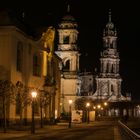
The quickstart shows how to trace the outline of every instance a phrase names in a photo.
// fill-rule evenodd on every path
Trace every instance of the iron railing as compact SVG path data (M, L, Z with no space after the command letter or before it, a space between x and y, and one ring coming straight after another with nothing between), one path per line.
M140 135L131 130L130 128L120 121L118 121L120 130L121 130L121 135L123 138L123 140L125 139L126 140L140 140Z

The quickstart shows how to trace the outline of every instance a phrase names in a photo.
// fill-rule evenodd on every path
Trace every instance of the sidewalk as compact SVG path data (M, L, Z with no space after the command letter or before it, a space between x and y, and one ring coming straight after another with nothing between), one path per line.
M59 130L57 129L61 130L65 129L69 129L68 127L68 123L66 122L62 122L64 123L59 123L55 125L47 125L43 126L43 128L38 127L40 126L36 126L35 130L35 134L31 134L31 131L29 127L28 130L23 131L19 130L16 130L8 129L6 133L3 132L3 130L0 130L0 140L8 139L11 138L11 139L14 138L18 138L26 136L39 135L47 133L51 133L55 131L53 130ZM73 128L76 128L81 126L85 126L84 127L88 125L93 125L93 123L88 124L86 123L81 123L79 124L71 124L72 129Z
M114 140L122 140L122 139L119 128L117 127L119 126L115 126L114 129Z
M2 129L1 131L0 129L0 140L8 139L11 138L11 139L14 138L18 138L19 137L20 138L21 137L35 135L39 135L45 133L51 133L52 130L64 129L68 128L67 127L66 123L65 125L47 125L42 128L36 128L35 130L35 134L31 134L31 130L27 131L29 130L23 131L13 130L9 130L9 128L5 134Z
M86 123L74 124L72 122L71 127L72 128L68 128L68 124L70 124L66 122L64 123L59 123L56 125L47 125L42 128L39 128L39 126L36 126L35 133L36 134L31 134L31 130L29 129L25 131L8 130L7 129L7 133L3 133L2 129L0 132L0 140L13 139L13 140L16 139L21 139L22 137L22 140L27 138L27 136L29 140L33 139L35 140L35 138L42 136L46 136L46 134L52 135L54 134L63 132L63 129L65 132L66 128L68 130L74 130L74 131L80 128L86 128L84 129L88 128L87 129L92 126L97 127L97 128L101 126L101 127L105 125L111 125L109 124L103 124L106 122L102 122L98 121L100 122L96 121L98 122L94 121L96 122L91 122L88 124L85 122ZM121 140L119 131L117 127L118 126L114 126L114 140ZM60 131L57 131L58 130Z

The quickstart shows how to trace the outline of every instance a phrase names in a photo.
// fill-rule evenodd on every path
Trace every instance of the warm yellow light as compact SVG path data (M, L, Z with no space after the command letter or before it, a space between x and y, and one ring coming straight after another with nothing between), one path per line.
M101 110L103 110L103 107L101 107Z
M37 92L35 91L33 91L31 92L32 98L36 98L37 94Z
M94 106L93 109L96 109L96 106Z
M46 76L47 74L47 54L44 50L43 55L43 76Z
M69 104L72 104L72 100L69 100Z
M101 107L101 105L97 105L97 108L100 109Z
M108 105L107 102L104 102L104 105L107 106Z
M140 105L137 105L138 108L140 108Z
M90 103L88 103L87 102L86 107L89 107L90 105Z

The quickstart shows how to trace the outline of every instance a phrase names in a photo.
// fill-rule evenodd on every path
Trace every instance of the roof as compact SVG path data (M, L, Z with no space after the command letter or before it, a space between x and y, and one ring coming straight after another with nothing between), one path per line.
M62 22L75 22L75 18L73 16L69 15L66 15L62 18Z
M24 32L29 35L34 36L33 31L30 27L24 20L22 17L18 17L14 12L8 9L0 9L0 26L14 26L18 28Z

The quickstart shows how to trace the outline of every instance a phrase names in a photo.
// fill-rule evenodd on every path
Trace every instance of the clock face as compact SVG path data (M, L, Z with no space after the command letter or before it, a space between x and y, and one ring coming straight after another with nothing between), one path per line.
M114 28L114 24L111 22L109 22L106 26L107 28L112 29Z

